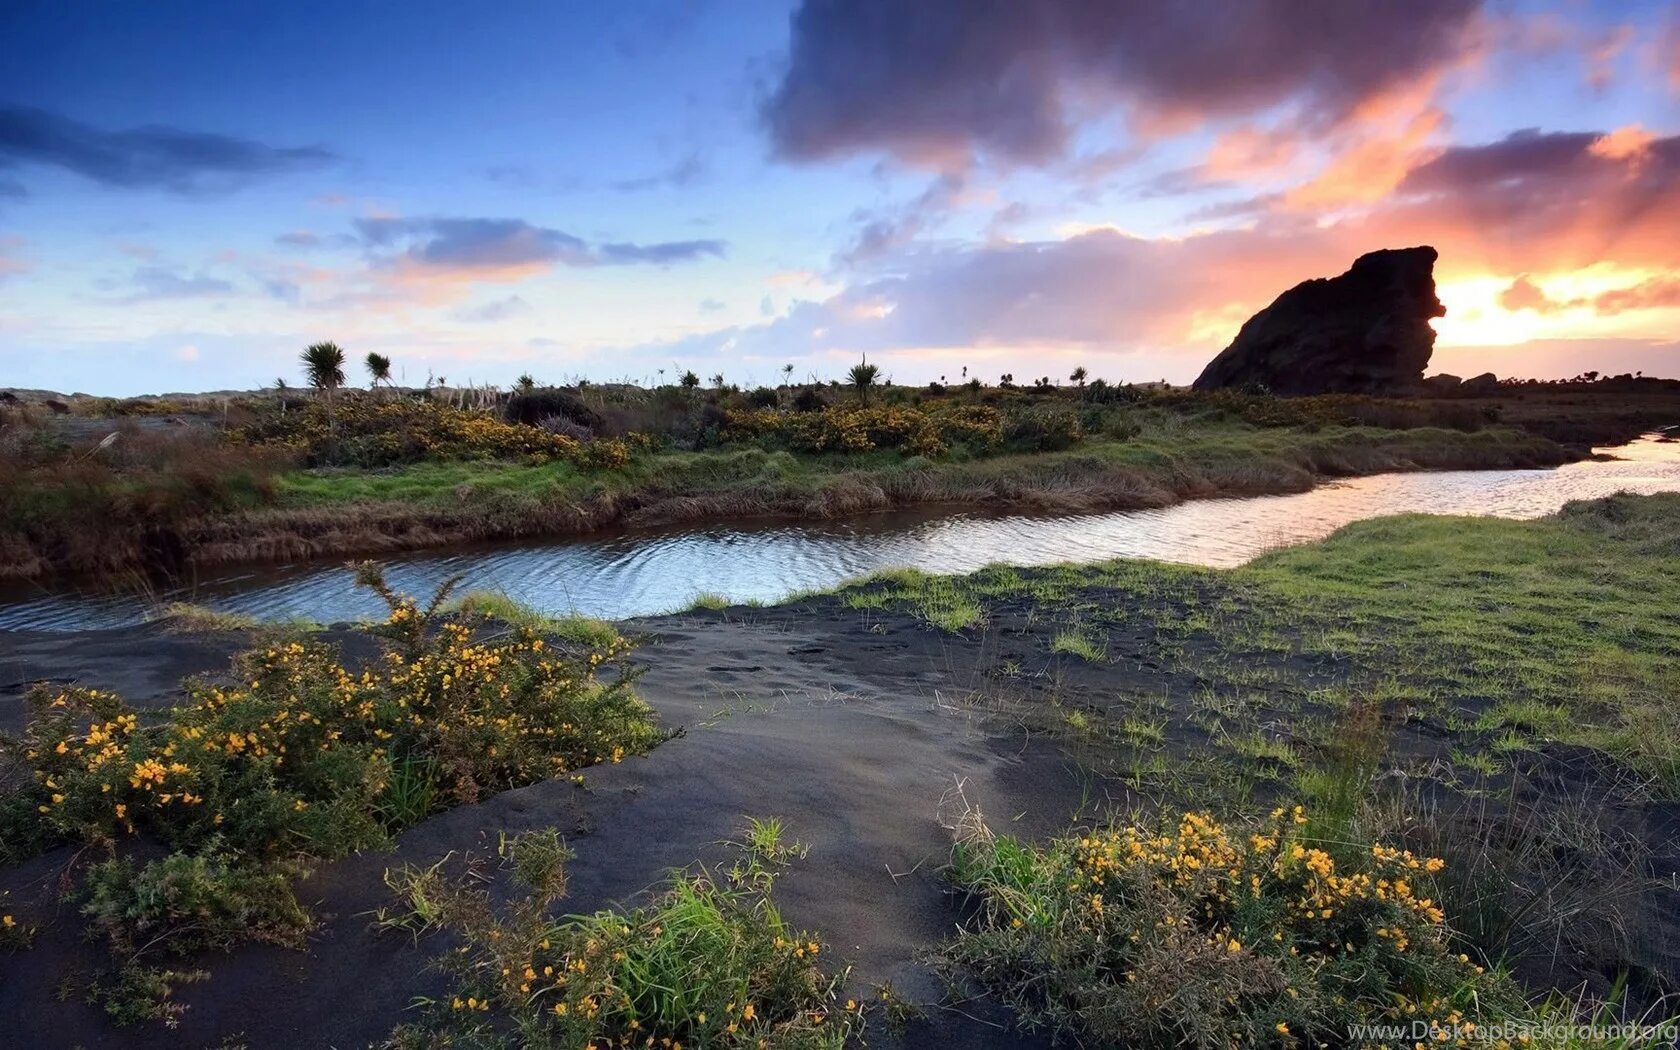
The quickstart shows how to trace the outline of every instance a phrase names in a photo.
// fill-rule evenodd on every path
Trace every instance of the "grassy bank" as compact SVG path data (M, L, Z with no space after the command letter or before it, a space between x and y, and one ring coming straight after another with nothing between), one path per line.
M1537 521L1405 516L1368 521L1229 571L1131 561L938 577L900 571L778 606L713 608L635 623L651 636L628 674L664 722L689 730L643 759L590 771L585 791L567 781L575 768L663 740L618 674L594 671L622 649L610 625L549 622L494 595L466 594L456 608L481 633L465 639L401 600L377 633L396 649L358 673L317 639L258 646L228 683L194 685L175 708L120 709L109 695L47 686L27 736L10 741L5 864L44 847L74 874L72 905L2 897L1 981L32 1033L83 920L114 957L70 983L120 1020L180 1020L196 1045L215 1045L238 1022L298 1045L346 1045L352 1019L378 1018L397 1046L567 1046L669 1039L687 1046L840 1046L867 1022L870 1045L1015 1045L1012 1020L1088 1046L1350 1046L1349 1025L1423 1024L1430 1044L1499 1047L1467 1027L1666 1019L1661 1000L1680 983L1680 852L1671 829L1680 780L1673 655L1680 643L1680 495L1593 500ZM215 950L253 940L295 946L319 935L316 955L240 950L221 962ZM322 905L300 908L294 863L318 866ZM1545 1040L1525 1045L1651 1047L1663 1038ZM408 829L390 862L343 855ZM210 959L217 976L173 997ZM158 639L136 629L127 642L137 654ZM83 636L65 641L63 661L81 659ZM298 1027L296 1001L325 1004ZM418 975L427 959L445 967L445 981Z
M1060 742L1083 766L1125 784L1125 798L1151 812L1213 811L1247 824L1277 804L1303 803L1312 819L1306 836L1344 860L1374 842L1391 842L1447 861L1428 886L1469 953L1485 966L1507 966L1537 987L1572 989L1584 981L1603 994L1622 978L1647 1002L1675 990L1674 929L1660 916L1674 901L1666 875L1676 862L1665 816L1680 796L1680 682L1673 659L1680 639L1680 495L1622 496L1570 505L1553 517L1530 522L1412 515L1358 522L1320 543L1275 552L1234 570L1212 570L1135 561L1035 570L1000 567L957 578L896 571L812 600L813 609L860 617L866 629L907 612L938 638L947 664L977 668L950 688L967 691L969 704ZM993 976L1006 987L1029 972Z
M387 552L468 541L565 535L618 526L770 516L816 518L933 504L1078 511L1153 506L1204 496L1300 491L1320 477L1400 470L1554 465L1582 454L1526 430L1499 425L1495 407L1460 401L1400 401L1344 397L1294 399L1092 387L879 389L870 400L821 386L797 392L625 388L606 393L537 390L468 410L428 394L340 394L335 403L256 397L182 416L52 417L25 407L0 414L0 578L169 573L204 564Z
M1509 429L1384 431L1371 428L1263 429L1234 424L1191 423L1124 440L1090 437L1074 449L942 462L884 452L820 455L752 449L654 453L611 472L585 473L569 464L425 463L383 472L345 471L293 472L276 478L277 498L273 506L206 519L189 533L190 559L200 564L382 552L471 541L569 535L616 526L734 520L756 517L822 518L938 504L978 505L993 509L1088 511L1161 506L1192 498L1304 491L1321 477L1423 469L1476 469L1556 465L1574 457L1549 441Z

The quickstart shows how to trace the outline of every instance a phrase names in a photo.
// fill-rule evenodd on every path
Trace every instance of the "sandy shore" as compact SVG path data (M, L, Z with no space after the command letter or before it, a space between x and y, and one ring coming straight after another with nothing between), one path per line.
M1106 659L1094 663L1057 655L1049 643L1055 628L1024 598L996 602L983 630L942 634L903 610L852 608L828 595L780 607L691 613L630 622L623 629L641 637L639 690L665 725L685 731L643 757L587 770L584 787L562 780L544 782L434 816L402 835L394 852L369 852L320 867L299 893L324 921L304 952L249 945L206 962L211 978L178 990L188 1008L175 1031L155 1026L117 1029L73 991L103 964L99 950L82 942L75 906L56 899L71 852L63 849L0 873L11 907L43 927L32 950L0 957L0 1015L8 1019L7 1045L42 1047L353 1047L377 1042L406 1018L412 998L446 988L426 962L448 942L373 932L366 913L390 899L382 874L402 862L430 864L451 851L490 848L500 832L556 826L576 852L566 910L589 911L631 898L671 868L719 857L744 816L779 816L811 851L777 885L789 921L823 932L862 991L884 980L929 1010L902 1033L871 1029L871 1046L1037 1046L984 1001L940 1007L943 988L926 963L926 950L951 932L960 915L939 874L950 846L939 803L957 784L997 827L1028 838L1047 837L1079 817L1133 802L1123 782L1092 771L1035 712L1045 708L1103 711L1141 696L1188 697L1200 686L1185 670L1203 641L1172 642L1180 658L1164 662L1162 626L1187 612L1169 596L1145 615L1106 630ZM115 689L143 708L169 704L172 683L186 674L217 673L248 639L238 632L177 635L151 625L108 632L0 634L0 726L17 727L24 683L46 679ZM1271 658L1277 684L1257 687L1257 697L1355 676L1360 668L1314 663L1286 654ZM1425 757L1445 747L1439 725L1408 721L1392 743L1394 753ZM1535 755L1567 792L1591 781L1593 764L1580 754ZM1634 815L1655 839L1676 830L1675 808L1653 805ZM1168 756L1210 746L1189 719L1169 730ZM353 662L373 652L368 638L343 627L330 632ZM1665 935L1679 924L1673 898L1655 922ZM1680 973L1673 950L1662 950L1657 967ZM1117 596L1093 589L1080 599L1113 604Z

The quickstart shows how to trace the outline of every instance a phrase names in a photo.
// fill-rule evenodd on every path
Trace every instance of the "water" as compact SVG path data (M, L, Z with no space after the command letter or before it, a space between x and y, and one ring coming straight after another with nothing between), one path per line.
M1405 512L1535 517L1551 513L1567 501L1630 492L1680 491L1680 443L1646 439L1613 450L1615 461L1575 463L1552 470L1466 471L1380 475L1334 482L1298 495L1195 501L1162 509L1077 515L892 514L839 522L663 529L535 544L480 546L447 553L424 552L388 560L388 580L404 591L424 596L450 575L463 574L468 588L497 590L540 610L617 619L685 607L701 594L717 594L735 602L772 601L886 568L909 567L940 573L967 572L996 561L1017 565L1139 557L1223 567L1236 565L1277 546L1313 541L1354 520ZM127 625L145 619L161 600L189 600L219 610L278 620L297 616L330 623L380 614L378 599L353 587L348 573L335 561L282 567L267 566L214 573L175 593L145 596L55 591L26 593L0 606L0 628L72 630Z

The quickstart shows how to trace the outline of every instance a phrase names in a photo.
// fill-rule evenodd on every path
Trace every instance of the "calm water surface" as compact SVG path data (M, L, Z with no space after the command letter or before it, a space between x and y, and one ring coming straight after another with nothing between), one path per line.
M1214 566L1235 566L1273 547L1316 540L1355 520L1404 512L1535 517L1553 512L1567 501L1625 492L1680 491L1680 443L1644 440L1612 450L1617 460L1571 464L1554 470L1466 471L1381 475L1334 482L1303 494L1195 501L1163 509L1078 515L895 514L838 522L670 529L533 544L487 546L390 558L387 578L400 589L425 595L447 576L464 574L467 587L499 591L544 611L619 619L685 607L699 594L719 594L735 602L774 600L885 568L910 567L941 573L967 572L996 561L1025 566L1132 556ZM126 625L145 619L163 600L185 600L268 619L303 617L328 623L382 613L378 599L353 587L348 572L331 561L213 573L174 593L145 595L48 591L14 593L0 600L0 628L77 629Z

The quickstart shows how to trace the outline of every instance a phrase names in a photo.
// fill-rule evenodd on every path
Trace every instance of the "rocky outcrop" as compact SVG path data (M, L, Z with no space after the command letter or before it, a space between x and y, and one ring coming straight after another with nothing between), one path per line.
M1340 392L1408 395L1421 389L1423 372L1432 354L1435 334L1428 321L1446 313L1436 296L1432 270L1439 253L1432 247L1421 247L1380 250L1359 257L1347 272L1337 277L1308 280L1287 291L1243 325L1235 340L1210 363L1194 384L1195 389L1251 388L1289 395Z
M1461 387L1461 392L1476 394L1489 394L1496 393L1498 389L1498 378L1494 373L1486 372L1464 381Z
M1433 393L1450 393L1459 389L1463 382L1461 377L1447 373L1440 373L1423 379L1423 385L1427 391Z

